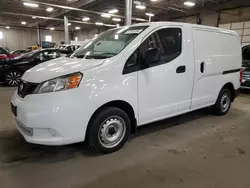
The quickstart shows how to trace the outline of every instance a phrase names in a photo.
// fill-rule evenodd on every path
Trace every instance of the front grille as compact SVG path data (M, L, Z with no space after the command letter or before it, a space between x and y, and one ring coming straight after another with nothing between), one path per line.
M17 92L20 97L23 98L28 95L33 94L35 89L36 89L39 84L35 83L28 82L22 81L21 82L18 87L18 92Z

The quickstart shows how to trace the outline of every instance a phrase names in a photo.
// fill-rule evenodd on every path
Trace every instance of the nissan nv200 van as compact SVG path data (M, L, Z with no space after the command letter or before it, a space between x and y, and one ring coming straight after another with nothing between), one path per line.
M151 22L112 29L102 33L86 45L77 50L70 58L65 57L49 61L38 65L28 70L23 76L20 84L11 101L11 107L17 127L26 140L31 143L46 145L63 145L86 141L94 150L104 153L114 152L122 147L128 139L131 132L135 131L136 127L206 107L212 107L219 116L227 113L240 88L240 72L242 59L240 39L236 32L219 28L182 23L162 22Z

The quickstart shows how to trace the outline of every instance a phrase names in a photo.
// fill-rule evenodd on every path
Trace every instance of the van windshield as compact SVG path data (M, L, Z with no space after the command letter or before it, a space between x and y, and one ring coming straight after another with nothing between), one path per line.
M90 42L87 44L83 46L74 53L71 57L89 59L104 59L112 57L118 54L119 53L134 39L143 31L149 26L132 26L130 27L125 27L109 30L100 34Z

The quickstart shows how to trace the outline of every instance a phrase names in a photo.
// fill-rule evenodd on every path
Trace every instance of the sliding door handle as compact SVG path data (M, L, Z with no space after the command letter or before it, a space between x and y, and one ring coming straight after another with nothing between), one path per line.
M204 69L205 63L203 61L200 65L200 72L203 73L204 73Z

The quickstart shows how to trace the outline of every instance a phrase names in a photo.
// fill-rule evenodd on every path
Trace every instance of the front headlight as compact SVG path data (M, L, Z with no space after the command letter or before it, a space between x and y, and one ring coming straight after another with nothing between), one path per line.
M45 93L60 91L76 88L78 87L81 81L83 75L82 74L78 72L73 74L63 76L46 81L38 85L39 86L35 89L34 94Z

